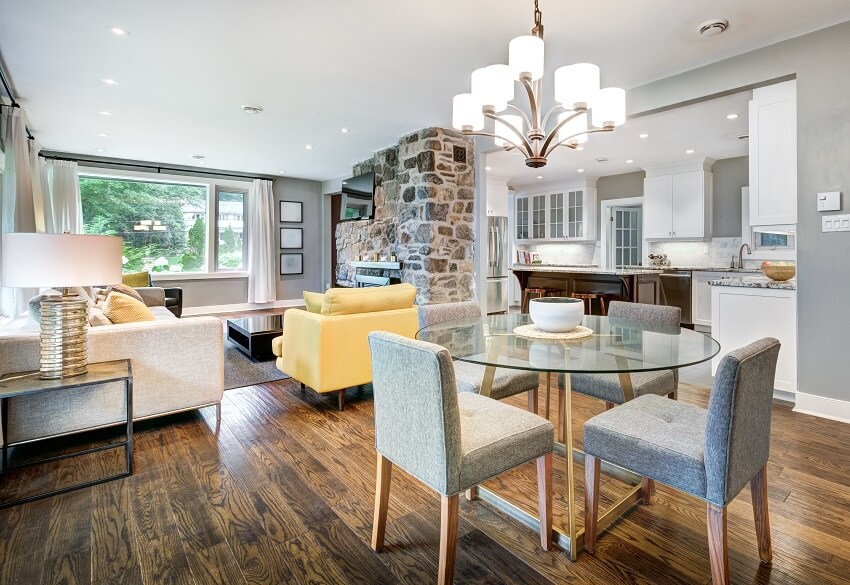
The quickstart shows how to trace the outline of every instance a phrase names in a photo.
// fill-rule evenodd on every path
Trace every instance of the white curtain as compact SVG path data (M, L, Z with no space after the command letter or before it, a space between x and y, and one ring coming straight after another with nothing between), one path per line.
M275 250L274 225L274 198L272 181L255 179L247 198L246 209L247 224L246 237L249 276L248 283L248 303L268 303L276 300Z
M46 160L41 166L46 177L45 183L49 192L49 210L46 204L46 221L48 233L65 233L80 234L84 233L80 190L78 172L78 163L69 161Z
M31 152L38 149L37 144L29 145L25 131L26 122L22 110L17 107L3 107L0 123L5 163L0 200L0 235L8 233L19 232L31 233L37 231L37 227L44 228L43 216L39 226L36 221L36 206L43 213L43 192L40 173L33 174ZM34 290L0 288L0 315L15 317L26 309L26 300L38 292ZM2 238L0 238L0 262L5 261L2 257Z

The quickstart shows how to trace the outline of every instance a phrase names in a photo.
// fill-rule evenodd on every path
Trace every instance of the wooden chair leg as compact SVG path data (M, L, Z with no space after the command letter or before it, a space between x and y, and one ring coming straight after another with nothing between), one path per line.
M465 491L465 496L468 501L473 501L477 499L478 495L478 485L472 486Z
M758 541L759 555L762 562L767 563L771 562L772 558L772 550L769 520L767 479L766 464L752 479L750 483L751 489L756 531Z
M707 514L709 549L712 577L712 585L730 585L728 554L727 511L726 506L719 506L709 503L707 507Z
M376 484L372 539L371 544L373 550L379 551L383 548L391 480L392 462L378 453L377 458Z
M647 505L651 504L652 495L655 491L655 481L647 477L641 477L641 495L642 503Z
M605 407L606 411L615 408L616 405L613 402L605 401Z
M345 398L346 390L342 389L338 391L338 409L341 413L344 409L345 405Z
M528 391L528 408L529 412L536 414L538 413L538 387Z
M552 454L551 452L537 459L538 504L538 508L540 519L540 531L541 547L545 550L550 550L552 543L552 526L553 522L552 513Z
M452 585L455 565L458 521L459 494L455 494L451 496L441 496L441 520L438 574L438 585Z
M564 443L564 420L566 404L565 403L565 388L559 384L558 393L558 422L556 426L556 431L557 441L560 443Z
M678 400L678 390L674 390L674 391L669 394L668 393L668 398L672 399L673 400Z
M600 461L597 457L591 455L585 454L585 529L584 546L585 550L591 553L595 552L595 548L597 535L597 525L599 493Z

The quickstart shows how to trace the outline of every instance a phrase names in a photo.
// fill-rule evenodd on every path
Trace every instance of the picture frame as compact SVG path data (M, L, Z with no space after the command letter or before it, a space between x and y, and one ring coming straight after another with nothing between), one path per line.
M279 205L280 223L303 223L303 203L299 201L294 201L282 200Z
M285 227L280 227L280 249L303 249L303 228Z
M299 275L303 274L303 253L280 253L280 275Z

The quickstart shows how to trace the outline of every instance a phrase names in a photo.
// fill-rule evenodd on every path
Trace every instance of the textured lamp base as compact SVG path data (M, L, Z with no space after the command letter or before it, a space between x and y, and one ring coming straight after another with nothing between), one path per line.
M87 302L76 295L47 296L41 302L40 367L40 378L45 379L59 379L87 373Z

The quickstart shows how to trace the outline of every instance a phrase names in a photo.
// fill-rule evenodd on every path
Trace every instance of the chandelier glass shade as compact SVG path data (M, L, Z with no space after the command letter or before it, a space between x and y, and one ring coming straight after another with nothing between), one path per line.
M530 168L546 166L548 156L558 145L574 149L587 140L589 134L612 131L625 122L625 90L616 87L600 88L600 70L595 64L581 63L560 67L554 72L554 106L544 113L541 107L542 82L544 73L544 49L542 15L535 0L535 25L531 34L517 37L510 42L508 64L497 64L477 69L471 74L471 92L457 95L453 98L453 126L465 134L493 137L497 146L523 153ZM516 81L522 85L528 97L529 112L512 104ZM485 119L494 119L493 132L485 130ZM549 124L551 118L558 121Z

